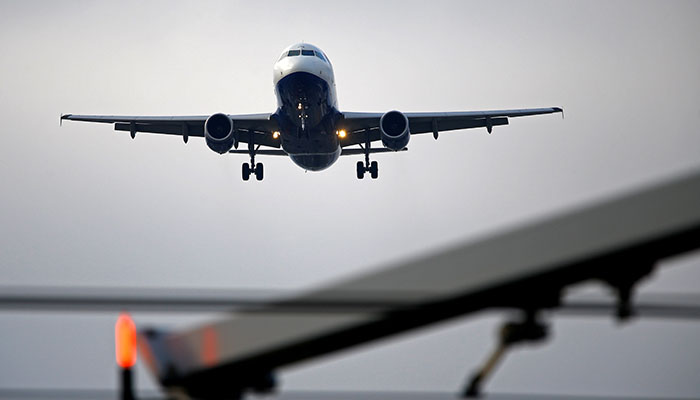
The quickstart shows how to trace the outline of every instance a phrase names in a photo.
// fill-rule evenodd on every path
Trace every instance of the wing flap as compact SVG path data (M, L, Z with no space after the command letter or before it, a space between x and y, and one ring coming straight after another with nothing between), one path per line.
M261 149L260 149L256 151L256 155L277 156L288 156L288 154L283 150ZM248 155L250 154L248 150L238 149L228 150L229 155L230 154L243 154Z
M487 127L488 123L486 118L475 119L467 118L448 118L444 119L436 118L414 118L409 119L409 123L411 134L420 134L433 132L433 123L435 123L438 132L454 130ZM490 119L491 126L509 125L507 117L495 117Z
M189 136L204 137L203 124L182 123L178 124L153 124L135 123L133 126L135 132L153 133L175 135L183 136L184 132L184 125L187 125L187 133ZM115 123L114 129L118 131L125 131L130 132L132 129L132 123Z
M343 156L360 155L364 155L365 153L364 149L356 148L353 149L343 148L340 155ZM371 148L369 152L372 154L381 153L391 153L402 152L409 151L407 147L397 151L382 147L378 148Z

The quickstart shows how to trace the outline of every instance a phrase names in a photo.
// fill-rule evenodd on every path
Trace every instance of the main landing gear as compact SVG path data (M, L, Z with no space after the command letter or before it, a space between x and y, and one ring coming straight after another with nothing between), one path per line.
M362 161L358 161L356 166L357 172L357 179L364 179L365 172L369 172L372 179L377 179L378 175L378 165L377 161L373 161L366 165Z
M261 163L254 164L254 163L249 164L245 162L242 166L242 178L245 182L249 180L251 174L254 174L257 180L260 181L264 178L264 173L263 164Z
M356 165L357 179L364 179L365 172L369 172L372 179L377 179L378 175L378 165L377 161L373 161L370 163L369 157L371 145L369 140L366 140L364 147L360 143L360 147L364 150L365 155L365 159L364 164L362 161L358 161Z
M249 152L251 160L249 164L245 162L242 166L242 179L247 182L253 173L258 181L262 181L264 176L264 168L262 163L255 163L255 154L257 150L260 146L255 147L253 143L249 143Z

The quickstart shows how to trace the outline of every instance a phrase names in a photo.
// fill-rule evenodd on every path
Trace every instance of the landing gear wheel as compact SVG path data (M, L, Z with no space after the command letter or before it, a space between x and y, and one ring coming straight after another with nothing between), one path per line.
M358 161L356 165L357 177L358 179L362 179L364 178L365 170L364 164L362 161Z
M372 179L377 179L378 175L378 162L376 161L372 161L369 170Z
M262 163L258 163L255 168L255 175L257 180L259 181L263 180L264 174L263 164Z
M244 181L248 181L250 177L251 171L249 164L245 163L242 166L242 178Z

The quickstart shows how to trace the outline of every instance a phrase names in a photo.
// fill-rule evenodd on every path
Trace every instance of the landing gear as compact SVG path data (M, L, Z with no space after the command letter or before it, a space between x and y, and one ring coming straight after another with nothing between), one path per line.
M255 163L255 154L259 146L255 147L253 143L249 143L249 152L251 159L250 163L244 163L242 166L242 178L244 181L248 181L251 174L255 174L256 180L262 181L264 176L264 168L262 163Z
M365 159L364 164L362 161L358 161L356 165L357 177L359 179L364 179L365 172L369 172L372 179L378 179L378 165L377 161L373 161L370 163L369 157L371 146L368 133L366 131L366 140L364 146L360 145L364 151L365 155Z
M369 172L372 179L378 179L378 165L377 161L373 161L370 163L367 156L366 162L358 161L356 165L357 179L364 179L365 172Z
M242 179L247 182L250 178L250 175L254 173L256 180L261 181L264 177L264 169L262 163L258 163L251 167L251 165L245 162L242 166Z
M356 166L357 174L357 178L359 179L363 179L364 177L365 171L365 167L363 162L362 161L358 161Z
M263 171L264 171L262 163L258 163L255 168L255 171L256 179L259 181L263 180Z
M242 166L242 178L244 181L248 181L251 173L251 169L249 164L245 163Z

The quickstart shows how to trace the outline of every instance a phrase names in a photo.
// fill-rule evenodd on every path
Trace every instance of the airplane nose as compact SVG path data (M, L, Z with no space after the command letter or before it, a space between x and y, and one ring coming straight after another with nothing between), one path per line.
M278 81L287 76L297 72L304 72L312 74L316 76L322 77L324 76L323 69L324 66L321 61L315 57L307 56L295 56L293 57L286 57L278 62L275 68L277 72L275 78Z
M286 70L286 74L290 74L296 72L306 72L305 69L305 64L304 59L303 61L301 57L295 57L290 59L288 64L285 69Z

